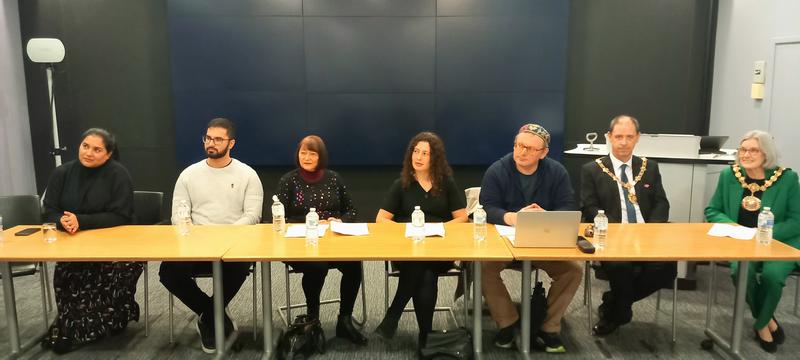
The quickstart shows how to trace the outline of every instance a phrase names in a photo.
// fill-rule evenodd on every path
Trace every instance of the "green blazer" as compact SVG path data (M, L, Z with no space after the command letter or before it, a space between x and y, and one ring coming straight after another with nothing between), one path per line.
M797 173L790 169L786 169L778 180L763 193L761 200L764 207L770 207L775 217L775 224L773 230L773 238L796 248L800 249L800 186ZM741 205L741 201L744 190L734 175L732 168L728 166L720 174L716 190L705 210L705 215L708 222L721 223L736 223ZM768 180L776 169L766 169L765 175Z

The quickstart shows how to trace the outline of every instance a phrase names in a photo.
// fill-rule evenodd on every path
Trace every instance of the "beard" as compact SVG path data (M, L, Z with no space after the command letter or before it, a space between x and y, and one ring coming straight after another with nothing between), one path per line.
M210 152L211 147L210 149L206 149L207 157L211 159L219 159L226 156L228 152L228 150L226 147L224 150L215 152L215 153Z

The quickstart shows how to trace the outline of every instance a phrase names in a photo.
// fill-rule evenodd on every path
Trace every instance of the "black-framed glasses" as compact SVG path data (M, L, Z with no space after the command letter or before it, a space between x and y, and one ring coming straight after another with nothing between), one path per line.
M206 135L202 137L202 141L205 145L206 144L212 141L214 145L221 145L224 141L228 141L232 139L227 138L217 137L213 137L213 138L207 135Z

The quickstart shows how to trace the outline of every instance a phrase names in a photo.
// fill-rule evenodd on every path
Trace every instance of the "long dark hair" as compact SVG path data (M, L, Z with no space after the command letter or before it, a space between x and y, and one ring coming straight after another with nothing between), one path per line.
M432 132L425 131L418 134L410 141L405 154L403 164L403 168L401 174L402 188L407 189L410 184L415 181L414 170L412 163L412 155L415 147L419 142L426 141L430 146L430 177L432 184L431 194L435 196L441 192L441 188L446 178L452 176L452 170L447 161L444 143L439 136Z
M90 128L84 132L81 136L80 141L82 142L89 136L96 136L101 138L104 144L105 150L110 154L110 158L114 160L119 160L119 152L117 147L117 143L114 135L105 129L99 128Z

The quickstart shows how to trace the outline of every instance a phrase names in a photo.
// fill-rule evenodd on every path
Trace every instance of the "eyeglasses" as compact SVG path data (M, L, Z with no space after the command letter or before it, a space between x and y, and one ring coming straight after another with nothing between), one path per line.
M748 154L757 155L761 153L762 152L760 149L756 148L747 148L741 147L737 149L737 150L739 154Z
M202 137L202 141L205 145L206 144L212 141L214 145L220 145L225 141L232 140L228 138L216 137L213 138L207 135Z
M531 146L524 145L520 143L514 143L514 148L519 151L522 152L539 152L544 150L546 148L535 148Z

